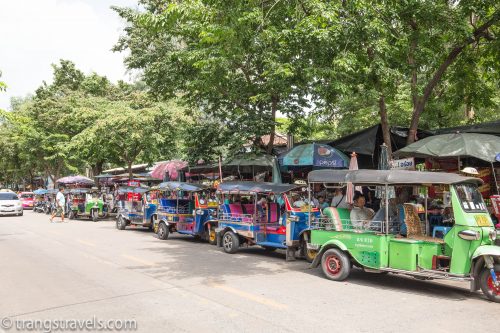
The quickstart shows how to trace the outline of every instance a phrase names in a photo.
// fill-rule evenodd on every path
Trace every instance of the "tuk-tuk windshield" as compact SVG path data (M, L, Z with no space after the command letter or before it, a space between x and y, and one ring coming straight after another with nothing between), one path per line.
M459 200L465 212L487 212L486 207L481 194L478 190L477 186L473 184L456 184L455 187L457 194Z

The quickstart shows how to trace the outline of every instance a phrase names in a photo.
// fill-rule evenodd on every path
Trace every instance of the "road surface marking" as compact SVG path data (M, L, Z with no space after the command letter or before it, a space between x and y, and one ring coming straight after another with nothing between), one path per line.
M97 245L95 244L84 240L78 239L77 241L78 243L92 247L94 247Z
M156 266L157 264L153 262L150 262L134 256L126 255L125 254L121 256L123 257L141 264L148 266Z
M288 305L280 303L268 298L253 294L234 288L224 285L217 284L213 284L212 286L227 292L253 301L262 304L275 308L282 309L287 309Z

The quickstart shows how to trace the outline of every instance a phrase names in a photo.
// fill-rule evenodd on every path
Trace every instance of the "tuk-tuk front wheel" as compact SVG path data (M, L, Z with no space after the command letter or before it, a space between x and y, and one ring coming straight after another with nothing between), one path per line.
M68 214L69 214L68 218L71 220L73 220L75 217L76 213L74 211L70 210Z
M308 237L306 236L302 238L301 245L301 250L306 260L311 263L313 262L317 255L317 250L307 249Z
M346 279L350 273L351 265L349 257L342 251L338 249L330 249L325 251L321 259L321 265L323 272L328 279L336 281L341 281Z
M209 244L214 245L218 244L217 243L217 239L215 230L214 226L213 228L212 226L208 232L208 240Z
M116 223L116 226L118 230L125 230L126 226L126 222L124 218L121 216L119 216Z
M479 278L480 286L482 291L491 301L495 302L500 303L500 284L495 284L492 277L489 269L484 267L480 274ZM494 268L496 276L497 281L500 282L500 265L495 265Z
M168 238L169 234L169 229L165 222L160 222L159 227L158 225L158 230L157 234L159 239L164 240L165 240Z
M239 239L237 235L233 232L231 231L226 231L223 236L222 241L223 248L226 253L232 254L236 253L239 247Z

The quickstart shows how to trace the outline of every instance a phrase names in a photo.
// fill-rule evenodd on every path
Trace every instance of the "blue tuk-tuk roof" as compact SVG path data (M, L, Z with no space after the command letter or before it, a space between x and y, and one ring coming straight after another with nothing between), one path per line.
M291 184L268 183L266 182L240 181L235 182L225 182L218 184L217 191L221 193L233 193L237 192L244 193L256 193L269 194L273 193L278 194L284 193L300 187L302 186Z
M204 190L208 189L208 187L204 185L200 184L196 184L183 182L170 181L168 182L164 182L158 185L158 189L160 190L167 191L178 191L195 192Z
M48 193L48 190L44 189L38 189L32 192L36 195L44 195Z
M149 187L138 187L128 186L118 187L118 193L145 193L151 190L150 189Z

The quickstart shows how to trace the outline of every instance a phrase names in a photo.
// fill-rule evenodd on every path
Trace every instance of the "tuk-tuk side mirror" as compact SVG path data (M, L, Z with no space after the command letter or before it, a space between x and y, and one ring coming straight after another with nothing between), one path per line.
M458 233L458 236L462 239L470 241L478 240L480 239L480 235L479 232L471 230L463 230Z

